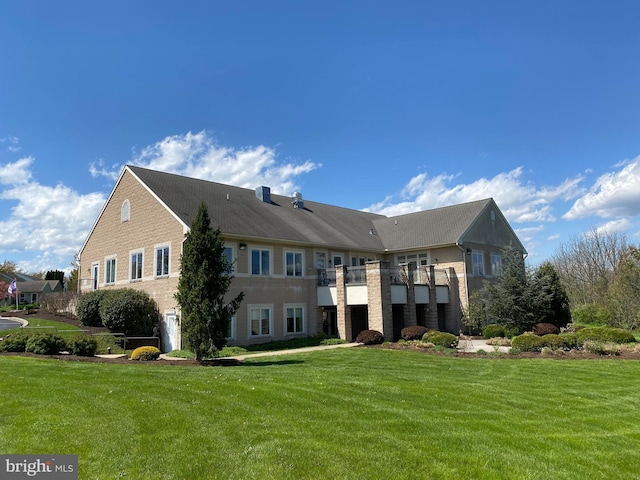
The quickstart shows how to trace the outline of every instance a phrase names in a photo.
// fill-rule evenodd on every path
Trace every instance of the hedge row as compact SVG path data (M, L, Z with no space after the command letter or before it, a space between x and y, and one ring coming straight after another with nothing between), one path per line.
M575 333L553 334L548 334L540 336L533 333L526 333L512 339L511 348L524 352L539 352L544 348L549 348L555 350L569 350L583 348L588 342L596 342L616 344L635 343L635 337L627 330L616 328L584 328Z
M29 334L22 332L10 335L0 342L0 352L26 352L44 355L54 355L64 351L68 351L72 354L80 356L94 356L98 348L98 344L96 339L86 334L82 334L75 336L67 341L58 334L48 332L29 335Z

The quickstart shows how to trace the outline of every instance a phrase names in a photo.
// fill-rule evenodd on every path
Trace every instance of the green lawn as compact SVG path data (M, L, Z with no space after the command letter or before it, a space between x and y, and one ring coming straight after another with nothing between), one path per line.
M0 453L78 453L81 479L430 479L563 479L638 478L640 467L640 362L620 360L575 360L464 358L428 355L418 352L352 348L247 360L241 367L179 367L140 363L113 365L0 356Z

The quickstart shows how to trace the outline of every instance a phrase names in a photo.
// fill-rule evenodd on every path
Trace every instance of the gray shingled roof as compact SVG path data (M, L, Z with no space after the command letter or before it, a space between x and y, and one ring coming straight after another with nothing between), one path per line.
M395 251L407 249L451 245L461 241L464 234L487 206L494 203L491 198L477 201L429 210L407 214L399 216L374 220L375 230L385 246L390 251Z
M488 199L393 217L389 217L305 200L303 209L293 208L290 197L272 194L270 204L261 201L253 190L131 166L127 166L131 172L153 191L166 206L188 227L191 223L201 201L206 201L213 228L219 227L223 234L252 238L270 239L339 248L378 251L395 251L455 244L461 240L464 234L487 206L494 203L492 199Z
M136 167L129 166L130 171L154 192L166 206L176 214L185 225L190 226L202 200L206 203L213 228L219 227L223 234L247 237L288 241L305 244L322 245L362 250L381 251L385 248L378 237L370 234L373 220L384 217L380 215L304 200L304 209L293 208L290 197L271 194L271 204L261 201L253 190Z

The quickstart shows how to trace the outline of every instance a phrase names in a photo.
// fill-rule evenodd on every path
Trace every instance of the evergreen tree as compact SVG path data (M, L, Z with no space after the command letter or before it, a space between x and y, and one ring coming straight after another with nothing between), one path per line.
M569 301L566 291L562 284L554 266L550 262L546 262L538 267L533 276L533 281L532 288L534 292L542 293L544 296L541 302L536 302L539 306L538 317L538 322L551 323L559 327L564 327L571 322L571 313Z
M224 301L232 280L232 267L224 254L224 242L219 229L213 230L210 224L210 220L206 205L202 202L186 236L181 257L181 270L177 291L175 298L181 307L182 315L182 333L187 347L193 351L197 360L201 360L204 356L217 356L218 352L224 345L228 324L245 296L242 292L229 302Z

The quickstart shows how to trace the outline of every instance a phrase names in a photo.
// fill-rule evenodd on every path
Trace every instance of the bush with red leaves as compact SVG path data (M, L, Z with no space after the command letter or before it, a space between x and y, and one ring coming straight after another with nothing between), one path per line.
M384 337L382 333L378 331L374 330L364 330L357 335L356 342L366 345L382 344L384 341Z
M553 324L547 323L539 323L534 325L533 329L533 333L539 336L543 336L549 334L559 334L559 328Z
M401 338L408 341L415 340L421 340L424 335L428 330L426 327L417 325L413 326L406 327L401 330Z

